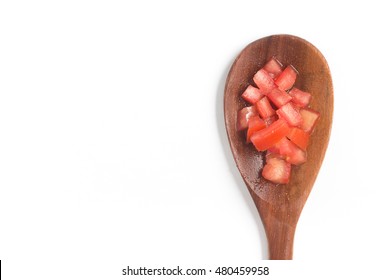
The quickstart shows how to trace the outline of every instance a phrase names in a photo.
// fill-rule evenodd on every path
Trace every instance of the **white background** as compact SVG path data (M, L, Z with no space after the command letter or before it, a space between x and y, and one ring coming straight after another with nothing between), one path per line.
M266 279L322 279L363 276L384 279L388 273L390 193L389 172L389 85L390 45L386 28L390 23L385 1L318 2L310 1L141 1L0 1L0 255L3 279L127 279L120 274L123 267L198 267L212 269L221 266L269 265L273 274ZM245 45L259 38L278 33L295 34L313 43L326 57L333 75L335 102L334 123L328 150L323 166L298 224L293 262L268 262L265 237L259 217L233 162L224 128L222 102L224 84L230 64Z

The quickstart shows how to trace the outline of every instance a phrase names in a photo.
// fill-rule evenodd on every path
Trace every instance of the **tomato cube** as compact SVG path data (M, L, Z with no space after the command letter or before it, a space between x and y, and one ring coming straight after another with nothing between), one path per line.
M274 79L283 71L282 66L282 64L274 57L272 57L266 64L263 68L264 70L268 72L270 76Z
M284 137L278 142L278 146L280 154L280 155L285 156L285 160L290 163L295 165L299 165L305 162L306 162L307 158L306 156L306 152L301 149L285 137Z
M294 87L289 91L289 93L292 98L292 102L297 106L302 108L307 107L311 100L311 94L307 92L301 90Z
M290 129L286 121L282 119L278 119L278 120L274 122L269 126L261 130L256 132L252 135L250 139L253 144L258 151L264 151L276 144L278 142L289 133Z
M283 91L277 88L273 88L268 94L268 97L272 102L274 104L279 108L287 103L291 101L292 97L290 95Z
M258 101L260 100L263 95L259 89L254 87L251 85L249 85L241 96L244 100L253 105L254 104Z
M256 106L257 110L262 118L265 119L269 118L271 116L275 115L275 111L272 107L267 97L266 96L262 98L256 103Z
M300 110L300 114L301 114L303 120L300 126L301 129L311 134L317 121L318 121L320 115L319 112L317 112L311 109L305 108L304 108Z
M272 90L275 86L274 80L272 78L268 73L268 72L263 69L261 69L254 75L253 79L258 88L265 94L266 94Z
M285 91L289 89L294 85L297 75L297 71L292 65L288 65L283 71L277 78L275 81L275 83L279 88L280 89Z
M308 145L310 135L309 134L309 133L299 128L295 127L293 128L292 128L287 136L290 140L292 142L298 146L300 148L305 151Z
M247 143L250 143L250 138L253 134L254 133L266 127L264 120L263 120L257 115L252 117L248 120Z
M245 107L238 112L237 117L237 130L240 131L245 129L248 128L248 121L250 117L258 115L258 113L255 106L248 106L250 107Z
M278 109L276 112L279 117L285 119L291 127L292 126L298 126L302 124L303 120L301 115L297 109L295 109L293 105L289 102Z
M270 158L266 163L262 171L262 176L266 179L274 183L279 184L287 184L289 181L291 170L291 164L282 159L275 157L274 158Z

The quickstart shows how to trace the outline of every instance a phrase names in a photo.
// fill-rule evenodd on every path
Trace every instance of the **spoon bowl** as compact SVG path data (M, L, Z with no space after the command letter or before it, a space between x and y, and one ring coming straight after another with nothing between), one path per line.
M225 84L224 103L224 112L225 124L231 149L235 162L256 206L264 226L268 242L269 259L278 259L283 260L292 259L293 253L293 243L296 226L303 208L310 193L324 158L329 140L332 122L333 110L333 89L330 71L327 63L324 57L317 48L305 40L291 35L273 35L253 42L244 48L235 60L230 70ZM277 185L262 178L261 171L265 162L264 154L257 151L253 146L246 143L244 134L236 130L237 112L246 105L240 96L248 85L253 83L252 77L273 55L285 65L292 64L299 72L295 86L300 89L312 93L311 107L320 113L320 118L311 136L307 150L307 162L299 166L292 166L290 182L286 184Z

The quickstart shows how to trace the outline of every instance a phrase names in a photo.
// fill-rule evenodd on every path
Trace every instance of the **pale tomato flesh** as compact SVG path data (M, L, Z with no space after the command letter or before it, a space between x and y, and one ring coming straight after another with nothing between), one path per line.
M267 71L263 70L265 69L261 69L254 75L253 80L259 89L262 90L263 93L266 94L271 91L271 89L277 86L275 85L274 81Z
M277 110L276 112L279 117L285 119L288 123L291 126L295 127L301 125L303 121L302 117L298 110L295 108L294 107L291 102L288 102Z
M273 157L268 160L263 168L262 172L262 176L266 179L273 182L277 184L286 184L289 182L291 170L291 164L282 159L275 157Z
M275 81L275 83L279 88L280 89L285 91L291 89L294 84L297 77L297 71L293 66L289 65L288 65L278 77Z
M266 96L262 98L256 103L257 112L258 111L260 115L263 119L266 119L274 115L275 115L275 111L270 103L268 98Z
M263 95L259 89L251 85L249 85L246 89L241 96L244 100L253 105L254 104L260 100Z
M289 92L289 93L292 98L292 102L297 106L303 108L308 106L311 100L311 94L294 87Z
M267 96L272 103L276 105L279 108L287 103L291 101L292 97L284 91L281 90L277 88L273 88L267 95Z
M274 79L283 71L282 64L274 57L272 57L265 65L263 68L264 70L268 72L270 76Z

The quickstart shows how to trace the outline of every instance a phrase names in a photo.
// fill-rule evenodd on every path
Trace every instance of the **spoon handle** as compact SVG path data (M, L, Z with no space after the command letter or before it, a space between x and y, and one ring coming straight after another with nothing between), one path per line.
M269 253L269 260L292 260L293 254L293 246L295 230L296 227L285 223L283 223L277 220L273 219L272 222L265 223L265 229L268 241Z

